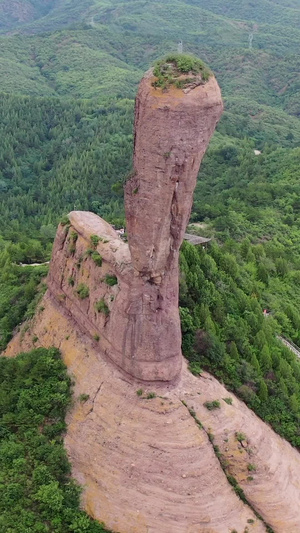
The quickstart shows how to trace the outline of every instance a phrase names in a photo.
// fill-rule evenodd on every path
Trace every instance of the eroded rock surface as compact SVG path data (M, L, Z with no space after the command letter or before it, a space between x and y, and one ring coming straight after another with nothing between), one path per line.
M125 203L127 230L133 265L137 272L159 284L168 271L173 271L178 265L178 251L183 239L184 233L190 217L194 190L201 161L223 110L221 95L216 79L212 76L206 84L197 86L187 94L182 90L171 87L165 92L152 86L154 78L151 69L141 82L136 100L135 117L135 138L133 172L125 187ZM172 272L177 284L176 272Z
M137 360L144 360L147 353L147 360L154 361L159 357L164 367L164 379L171 379L179 373L181 362L181 334L178 307L178 262L179 250L190 215L198 171L201 161L223 109L222 101L219 87L213 75L205 85L197 86L187 94L172 86L165 92L152 86L154 78L151 69L141 81L136 101L135 118L135 139L133 172L125 187L125 204L128 239L134 273L132 296L132 328L137 336L131 347L132 356ZM147 379L157 379L157 375L149 369ZM137 377L133 364L131 373Z
M84 488L83 505L92 516L105 522L108 528L120 533L230 533L235 530L239 533L262 533L267 531L266 526L254 514L251 508L239 499L226 479L213 447L217 445L228 464L228 473L234 476L244 492L249 503L277 533L299 533L300 515L300 458L298 452L276 434L239 400L212 377L205 373L198 378L189 373L184 362L179 381L175 384L138 382L120 372L115 365L99 353L98 343L80 332L68 313L48 291L42 302L43 310L37 314L27 331L19 333L9 345L6 355L11 356L30 349L34 346L58 346L75 382L74 404L68 415L68 429L65 441L75 477ZM213 400L219 400L222 408L209 412L203 404ZM244 448L237 439L236 433L245 433ZM193 417L194 413L204 428L199 428ZM222 398L232 397L232 405L228 405ZM255 465L255 471L248 472L248 464ZM80 401L81 395L89 396L85 402ZM215 437L211 443L208 435ZM136 393L142 388L141 397Z
M200 163L223 108L219 87L213 76L204 84L195 87L188 92L171 87L165 92L152 86L154 78L151 69L142 80L136 101L135 124L134 171L125 188L125 205L129 246L121 241L110 225L92 213L74 212L70 214L71 227L59 227L55 243L49 278L49 289L54 297L67 309L82 330L99 339L99 350L104 353L131 376L148 381L170 381L179 376L182 362L180 321L178 307L178 262L179 250L190 214L193 195ZM116 286L110 287L106 282L106 276L116 276ZM84 299L78 289L82 284L86 287L87 295ZM99 241L95 246L90 239L93 234L99 237ZM95 257L97 253L103 258L102 262Z

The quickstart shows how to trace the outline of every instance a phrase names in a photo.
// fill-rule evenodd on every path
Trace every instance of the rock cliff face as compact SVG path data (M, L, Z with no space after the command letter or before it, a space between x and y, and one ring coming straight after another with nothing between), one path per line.
M178 305L178 260L179 250L190 214L193 195L200 163L222 111L222 100L218 85L213 75L206 84L198 86L188 92L171 87L165 92L152 86L153 74L150 70L141 82L136 102L135 123L134 171L125 188L125 203L129 246L121 241L111 226L92 213L74 212L70 214L71 226L59 227L55 243L49 278L49 289L76 321L79 327L92 336L100 337L99 348L120 367L133 377L149 381L171 381L179 375L182 362L181 347L181 335ZM112 287L107 283L107 277L115 277L116 285ZM79 289L83 283L88 293L83 299ZM94 245L90 239L94 233Z
M34 319L9 344L6 355L11 356L35 346L58 346L75 382L75 402L68 416L68 429L65 441L73 467L73 474L84 487L83 504L88 512L114 530L123 533L260 533L268 531L266 523L277 533L300 533L300 455L213 378L207 374L197 378L191 375L182 359L180 347L181 339L178 311L178 252L189 216L199 164L222 110L220 92L214 78L185 92L172 87L166 92L152 88L153 75L150 71L142 81L136 103L134 171L126 186L125 197L129 244L122 242L110 225L92 213L71 212L68 223L59 227L55 242L48 281L48 290ZM240 486L235 493L219 463L220 454L227 473L234 477ZM217 399L222 407L210 413L202 404ZM243 445L238 441L236 433L245 433ZM248 469L250 463L256 466L250 479ZM245 494L244 503L238 496L242 488ZM230 394L232 406L224 401Z
M201 85L186 93L172 86L165 92L153 87L153 74L151 69L141 81L136 101L135 116L135 136L133 172L125 187L125 203L128 238L134 274L130 297L131 303L131 323L127 333L131 336L130 347L130 354L137 361L148 361L149 367L147 379L160 379L155 370L159 359L163 370L164 379L171 379L178 375L181 364L181 335L178 308L178 260L179 250L190 215L195 185L201 161L223 109L221 95L217 82L213 76L205 85ZM134 360L131 373L136 376Z

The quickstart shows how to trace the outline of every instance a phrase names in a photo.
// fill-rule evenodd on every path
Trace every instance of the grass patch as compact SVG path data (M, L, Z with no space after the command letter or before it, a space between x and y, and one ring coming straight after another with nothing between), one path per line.
M191 373L196 376L199 376L203 371L199 362L193 361L189 363L189 367L188 367Z
M69 215L65 215L61 218L60 223L63 227L64 226L70 225L70 220L68 216Z
M114 285L118 284L118 280L116 276L115 275L107 274L105 277L105 283L110 286L114 286Z
M91 235L90 240L93 246L96 247L100 241L102 239L97 235Z
M223 399L228 405L232 405L233 402L231 397L225 397L227 398L223 398Z
M168 89L171 85L175 85L178 88L184 88L191 83L195 83L199 84L204 83L210 78L211 72L204 62L192 55L180 54L173 53L160 60L155 63L153 70L154 75L157 79L153 82L153 86L164 90ZM190 75L182 78L185 75Z
M146 397L146 399L152 399L156 398L156 393L154 392L149 392Z
M80 283L77 288L76 291L80 299L84 299L88 297L89 295L89 288L84 283Z
M95 309L99 312L103 313L106 316L108 316L110 311L103 297L102 299L101 299L95 303Z
M79 401L82 403L84 403L91 397L87 394L83 393L79 395Z
M96 251L93 251L91 255L91 257L95 264L99 267L103 266L102 265L103 260L101 255Z
M235 435L236 440L240 442L245 441L247 441L247 437L244 433L240 432L236 432Z
M214 400L210 402L206 402L203 404L208 410L212 410L219 409L221 406L219 400Z

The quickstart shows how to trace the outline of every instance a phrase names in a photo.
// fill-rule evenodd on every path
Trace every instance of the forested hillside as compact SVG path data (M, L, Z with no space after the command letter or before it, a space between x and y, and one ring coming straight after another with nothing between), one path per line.
M47 267L23 267L18 264L48 261L57 223L64 214L73 209L92 210L118 226L124 223L122 185L131 168L134 97L138 81L155 58L177 49L177 42L182 39L186 51L199 55L215 72L223 92L225 111L202 166L191 219L195 231L213 237L213 243L207 252L185 245L182 252L180 302L184 337L183 348L195 373L206 367L219 376L280 433L296 446L300 446L300 369L295 356L276 338L282 335L300 344L300 180L300 65L299 52L300 30L300 0L241 0L131 1L109 0L1 1L0 5L0 223L0 336L3 349L20 321L32 314L39 301L35 294ZM270 314L264 318L263 309Z
M79 507L80 489L70 477L70 466L62 441L62 433L65 429L65 413L71 401L71 382L57 349L40 349L21 355L14 359L0 358L0 518L0 531L4 533L46 533L50 531L58 533L103 533L107 530L98 523L90 519Z

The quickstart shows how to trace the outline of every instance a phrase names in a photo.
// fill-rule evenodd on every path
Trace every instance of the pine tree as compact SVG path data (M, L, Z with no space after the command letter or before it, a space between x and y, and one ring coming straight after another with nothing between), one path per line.
M259 353L258 358L261 368L264 374L271 370L272 368L272 360L270 354L269 349L267 344L265 344L262 349Z
M261 374L261 370L259 362L255 354L252 354L251 359L251 365L255 370L258 373L256 374Z
M267 402L268 398L268 388L264 380L261 380L260 383L258 395L260 400L264 403Z
M238 361L239 361L240 358L238 350L235 342L233 340L230 344L230 357L235 360Z

